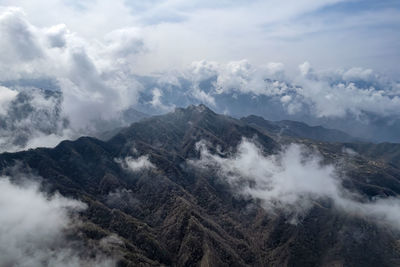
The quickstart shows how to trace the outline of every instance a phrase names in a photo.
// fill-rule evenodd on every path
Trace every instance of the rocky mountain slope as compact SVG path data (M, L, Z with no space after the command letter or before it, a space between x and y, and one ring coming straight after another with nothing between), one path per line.
M261 117L252 115L240 119L253 126L258 127L265 130L269 133L278 136L287 136L297 138L305 138L317 141L332 142L358 142L363 141L359 138L356 138L349 135L342 131L337 130L333 129L328 129L321 126L310 126L304 123L296 121L285 120L279 121L268 121Z
M256 141L263 155L275 154L282 148L283 142L276 138L276 132L266 128L262 129L246 119L238 120L215 113L203 105L178 108L169 114L147 118L124 129L106 142L84 136L75 141L64 141L53 149L37 149L15 153L4 153L0 155L0 174L11 176L17 182L18 178L12 175L17 167L19 173L31 173L41 178L42 188L50 192L58 191L64 196L82 200L88 207L78 215L82 223L75 227L73 236L86 244L95 244L108 235L115 236L119 239L103 252L118 259L118 266L354 266L400 266L400 232L395 228L377 223L371 219L346 214L335 208L328 199L315 200L309 210L295 223L290 220L292 215L284 212L271 212L256 199L237 194L229 185L218 178L218 170L201 170L187 161L199 159L200 152L197 148L200 141L206 143L210 153L219 155L223 158L234 154L243 137ZM384 159L383 152L375 159L376 149L364 149L364 143L329 143L321 141L353 141L347 136L339 133L332 137L328 135L317 140L303 139L297 134L286 135L284 143L295 142L316 149L323 157L325 163L336 164L341 160L346 177L343 181L343 187L362 196L364 201L376 198L398 197L400 193L400 166L397 161L390 163ZM320 134L320 129L305 137L312 139ZM351 155L346 148L359 152Z

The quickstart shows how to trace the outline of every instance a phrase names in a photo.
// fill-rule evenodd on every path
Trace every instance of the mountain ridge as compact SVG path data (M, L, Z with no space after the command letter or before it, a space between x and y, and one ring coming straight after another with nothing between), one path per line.
M209 143L210 152L224 157L233 154L244 137L257 143L265 155L275 154L283 145L264 132L240 120L217 114L203 105L180 108L169 114L147 118L124 129L108 141L103 141L89 137L83 137L73 141L63 141L53 149L43 148L14 153L0 153L0 174L11 175L16 162L21 173L34 173L42 178L43 187L83 201L89 207L79 215L83 223L77 230L84 242L97 242L106 235L112 234L120 237L121 243L106 253L119 255L119 266L191 266L195 265L228 266L330 266L336 263L353 266L392 266L400 262L400 251L395 247L400 237L392 231L363 219L344 215L321 202L315 204L298 225L292 224L284 213L275 215L268 212L257 201L239 196L213 173L199 171L185 163L189 159L198 159L200 155L195 145L203 140ZM346 186L368 197L380 196L384 197L400 195L400 171L398 167L372 161L361 156L349 157L338 144L323 143L304 140L304 145L317 147L329 162L338 157L346 157L353 164ZM132 172L124 169L117 160L136 159L145 155L155 167ZM357 241L354 231L363 236L362 241Z
M318 141L329 142L366 142L368 141L360 138L354 137L344 132L339 130L326 128L320 125L316 126L310 126L307 124L302 122L289 120L273 121L269 121L260 116L251 115L246 117L240 118L245 122L265 129L269 132L279 136L284 135L292 137L301 138L305 138Z

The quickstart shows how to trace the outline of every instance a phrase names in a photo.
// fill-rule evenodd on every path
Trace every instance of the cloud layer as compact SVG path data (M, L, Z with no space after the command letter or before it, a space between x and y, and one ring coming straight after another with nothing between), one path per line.
M179 73L168 73L159 77L159 82L162 86L163 90L158 101L167 105L179 101L184 104L193 103L205 103L218 112L225 113L238 117L253 114L259 115L271 120L281 120L286 119L303 121L312 125L322 125L328 128L337 128L353 135L376 141L400 141L394 133L400 131L400 83L371 69L355 68L328 70L314 70L309 62L305 62L299 66L297 72L289 74L284 64L280 63L270 63L258 66L253 65L246 60L228 62L224 64L205 60L192 63L188 69ZM181 100L174 94L170 94L171 90L182 91L185 99Z
M256 97L263 96L279 101L286 112L290 114L307 112L316 117L344 117L349 114L355 116L360 116L364 113L371 113L383 116L393 115L400 116L400 99L399 94L400 84L374 72L370 69L352 68L346 70L324 71L314 71L309 62L301 64L297 75L291 76L286 75L284 65L280 63L270 63L263 66L254 66L245 60L221 64L214 62L201 61L192 63L191 68L179 77L190 80L194 91L193 96L201 101L213 104L220 95L233 94L244 95L249 94ZM210 81L208 89L199 92L202 83ZM203 95L207 95L209 100L204 101Z
M252 198L261 201L262 206L271 212L284 212L295 221L305 215L316 202L330 200L337 209L352 216L360 216L378 223L389 225L400 231L400 199L396 198L379 199L372 201L365 199L357 193L350 191L342 186L342 179L338 174L338 170L332 165L323 165L321 156L316 153L296 144L289 145L277 155L265 156L257 145L249 140L243 139L237 148L237 152L229 157L223 157L219 155L210 153L204 143L198 143L197 147L201 154L200 159L189 161L192 165L197 166L207 171L213 171L237 193L243 196Z
M386 46L399 40L387 31L388 25L398 28L398 8L389 4L382 4L377 8L372 8L370 3L361 5L358 12L349 12L347 4L340 0L287 2L239 1L217 4L209 2L155 1L150 4L129 3L119 0L111 4L104 0L81 3L73 1L11 1L0 1L0 74L0 151L14 151L39 146L53 146L62 139L97 134L132 123L123 114L133 107L152 114L171 111L174 107L203 102L218 111L238 116L254 113L272 119L299 119L309 123L341 128L360 128L360 133L373 132L363 125L377 124L371 137L381 140L396 140L392 133L400 129L399 116L399 83L375 72L369 66L384 72L396 71L390 62L399 58L398 51ZM326 48L325 39L337 40L338 34L344 39L343 32L357 36L345 39L350 43L344 48L332 42L328 53L303 40L311 40ZM361 49L369 63L348 60ZM320 64L321 58L335 55L342 60L339 64L327 59L331 66ZM341 127L349 118L360 123L355 127ZM297 64L311 59L319 67L315 71L307 61L296 70ZM387 134L381 138L375 138L382 123ZM337 69L340 65L351 66L355 64L369 67ZM358 28L366 29L375 41L370 41ZM389 67L382 68L376 61L382 57ZM38 13L37 10L52 10L55 15ZM384 51L389 55L377 56L370 51ZM372 25L376 27L376 32L371 33ZM326 39L326 31L333 35ZM336 19L337 14L347 19ZM332 71L320 71L321 67ZM368 49L362 45L371 44ZM300 51L308 53L299 56ZM264 16L267 9L270 15Z

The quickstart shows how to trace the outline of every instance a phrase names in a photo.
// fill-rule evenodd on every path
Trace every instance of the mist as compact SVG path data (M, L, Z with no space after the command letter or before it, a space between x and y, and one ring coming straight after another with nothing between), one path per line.
M81 250L82 246L78 241L72 241L67 238L68 232L81 223L77 217L77 213L84 210L86 206L83 202L64 197L57 193L50 196L39 191L40 185L32 180L25 180L16 184L8 177L1 176L0 179L0 208L2 212L0 219L0 266L66 266L70 267L85 266L111 266L115 265L115 260L101 253L97 253L96 257L89 257L90 253L85 252Z
M156 167L149 159L149 155L144 155L137 158L134 158L129 156L122 159L115 159L116 162L124 169L131 172L138 172L142 170L151 169L155 169Z
M335 164L322 164L323 158L319 153L298 144L291 144L283 148L278 154L270 155L264 155L256 143L244 138L232 155L224 156L210 153L205 142L198 143L197 147L200 153L200 160L189 160L190 164L207 172L212 171L216 173L218 179L230 186L234 193L240 196L260 201L263 208L274 214L284 212L292 223L298 223L317 202L331 201L335 209L350 216L358 216L376 223L390 226L400 231L400 198L393 197L371 200L359 193L343 187L342 183L346 176L341 175L342 171Z

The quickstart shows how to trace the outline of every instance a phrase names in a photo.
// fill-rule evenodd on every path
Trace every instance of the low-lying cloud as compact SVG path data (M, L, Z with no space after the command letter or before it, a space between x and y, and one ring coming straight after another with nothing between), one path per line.
M115 159L116 162L119 163L122 168L129 171L134 172L138 172L143 170L154 169L157 167L149 160L149 156L148 155L144 155L137 158L129 157L131 156L126 157L123 159Z
M400 230L400 198L388 198L371 201L360 195L347 189L342 186L342 178L335 166L322 164L322 157L316 152L297 144L291 144L275 155L265 156L256 144L244 138L237 148L237 152L229 157L225 157L210 153L205 143L198 143L197 147L201 155L199 160L190 160L190 164L197 166L207 171L213 171L237 193L242 196L247 197L261 201L262 206L270 212L283 212L289 215L295 221L308 212L317 201L324 200L332 201L335 207L339 210L353 216L357 215L382 223L390 225Z
M0 208L1 212L0 221L0 266L67 266L71 267L80 266L112 266L116 263L100 253L94 257L89 257L84 250L77 249L73 241L69 241L66 237L66 232L78 221L74 218L74 214L85 209L86 205L79 201L66 198L58 194L48 196L40 192L38 184L25 182L24 184L13 184L8 177L0 177Z

